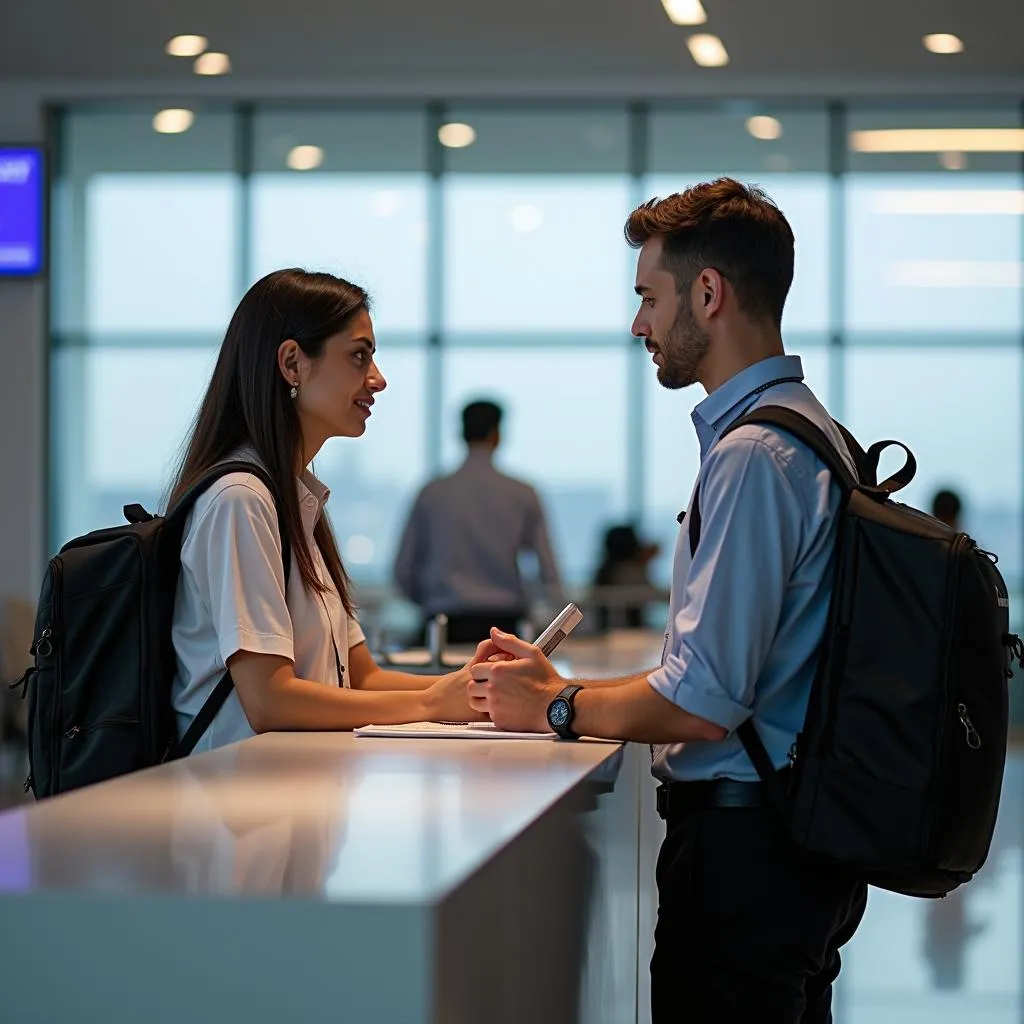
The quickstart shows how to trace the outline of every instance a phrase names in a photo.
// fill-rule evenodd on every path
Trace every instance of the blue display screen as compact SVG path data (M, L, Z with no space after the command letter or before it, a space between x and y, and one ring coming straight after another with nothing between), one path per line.
M0 275L35 275L41 272L44 264L43 233L44 188L43 157L40 149L29 147L0 147Z

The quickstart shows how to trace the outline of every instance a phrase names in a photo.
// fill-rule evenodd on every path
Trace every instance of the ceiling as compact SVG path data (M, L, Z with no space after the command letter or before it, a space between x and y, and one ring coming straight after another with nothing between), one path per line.
M290 0L179 0L166 4L133 0L44 0L20 3L5 3L0 48L0 81L59 81L67 91L111 90L238 93L250 88L283 93L319 90L334 84L358 93L417 94L432 90L476 95L562 91L613 95L655 93L738 93L760 88L797 93L834 89L855 92L1024 90L1024 2L1020 0L742 0L704 0L710 21L699 30L672 26L657 0L477 0ZM197 78L186 60L164 55L164 41L180 32L206 35L212 49L229 52L234 73L223 79ZM691 60L684 41L692 31L711 31L722 37L732 59L725 69L700 69ZM953 32L965 39L964 53L938 57L924 50L920 38L929 32Z

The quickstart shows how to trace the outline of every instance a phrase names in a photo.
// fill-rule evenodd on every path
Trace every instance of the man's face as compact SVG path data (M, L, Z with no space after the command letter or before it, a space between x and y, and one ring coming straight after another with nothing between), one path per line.
M635 290L642 300L631 329L633 335L644 339L658 369L658 382L668 389L684 388L696 382L698 369L711 344L710 336L698 323L693 313L691 295L677 293L675 279L662 265L662 238L657 235L644 243L639 253Z

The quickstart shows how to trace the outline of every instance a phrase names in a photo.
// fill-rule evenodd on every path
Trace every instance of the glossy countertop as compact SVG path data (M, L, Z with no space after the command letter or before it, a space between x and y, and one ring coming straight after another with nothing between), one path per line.
M347 733L269 733L230 746L0 814L0 896L66 891L211 897L287 897L332 902L419 903L439 900L484 864L542 814L596 772L614 772L620 745L601 741L400 739L357 737ZM576 675L637 671L658 643L647 634L626 641L565 645L560 666Z

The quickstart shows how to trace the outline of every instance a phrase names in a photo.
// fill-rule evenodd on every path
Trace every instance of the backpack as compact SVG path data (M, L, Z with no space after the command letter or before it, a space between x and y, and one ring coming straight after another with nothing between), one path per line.
M1009 631L1008 592L993 555L980 549L970 537L915 509L893 501L891 495L912 480L917 468L911 451L897 441L882 441L864 451L841 426L861 478L856 480L825 433L806 417L788 408L765 405L738 419L725 433L750 423L778 428L802 441L825 463L842 492L835 557L835 579L827 623L803 728L790 752L791 772L778 774L750 718L737 729L738 736L785 821L794 848L814 860L831 864L875 886L912 896L940 897L969 880L985 863L995 826L1007 746L1009 679L1014 658L1024 667L1024 644ZM880 485L874 483L879 456L891 444L905 449L907 465ZM695 494L688 520L690 550L695 552L700 536L699 494Z
M213 466L164 517L150 515L139 505L124 506L127 525L95 531L70 541L50 560L41 590L31 651L35 663L11 688L20 687L29 700L28 727L29 776L24 787L40 799L188 755L231 693L233 682L226 671L180 741L170 695L176 664L171 632L185 522L198 497L221 476L234 472L253 473L274 493L272 481L260 466L241 460ZM290 564L289 538L278 513L286 581Z

